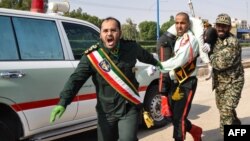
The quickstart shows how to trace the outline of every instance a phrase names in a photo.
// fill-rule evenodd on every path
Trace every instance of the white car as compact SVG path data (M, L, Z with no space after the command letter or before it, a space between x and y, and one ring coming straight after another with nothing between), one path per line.
M96 96L94 86L90 78L83 86L73 101L67 108L63 116L53 124L50 124L49 119L52 108L58 103L59 98L59 94L68 78L75 69L84 50L92 45L99 39L99 28L88 22L81 20L66 17L54 14L34 13L35 12L13 10L0 8L0 102L0 141L12 141L28 139L39 140L50 140L96 128L97 118L95 109L96 101ZM160 127L168 123L168 120L161 116L160 111L160 95L158 92L158 83L159 73L155 73L154 75L149 77L146 72L148 65L138 62L136 66L137 68L136 76L140 84L140 95L144 102L144 108L149 111L154 121L156 127Z

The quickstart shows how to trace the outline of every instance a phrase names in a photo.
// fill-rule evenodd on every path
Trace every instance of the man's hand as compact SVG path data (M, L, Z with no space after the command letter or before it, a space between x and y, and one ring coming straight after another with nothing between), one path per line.
M153 76L154 75L156 71L156 67L151 65L146 69L147 73L148 76Z
M51 113L50 118L50 123L53 123L58 116L58 119L62 116L65 110L65 107L61 106L62 105L58 105L54 107Z
M206 42L202 48L202 51L206 53L209 53L211 49L210 44L207 43Z
M160 70L164 69L163 68L163 67L160 61L158 61L156 65L158 67L159 67Z
M207 64L208 70L208 74L206 78L205 79L205 80L209 80L212 76L213 70L212 72L212 67L210 63Z

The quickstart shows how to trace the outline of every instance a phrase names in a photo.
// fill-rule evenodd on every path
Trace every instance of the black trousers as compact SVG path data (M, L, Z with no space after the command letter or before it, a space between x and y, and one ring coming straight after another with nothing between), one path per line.
M138 108L129 104L126 104L126 113L123 115L116 115L115 113L105 114L98 114L98 128L97 126L98 141L138 141L137 134L138 133L139 117L140 112Z
M177 140L185 140L186 134L186 132L191 130L192 124L187 118L188 114L189 114L192 103L193 98L197 87L197 78L195 77L191 77L179 85L179 83L174 83L173 81L171 88L170 93L168 96L169 101L172 112L173 112L172 121L174 127L173 138L175 138ZM179 100L173 100L172 97L175 91L178 86L179 86L180 90L180 92L184 94L182 98Z

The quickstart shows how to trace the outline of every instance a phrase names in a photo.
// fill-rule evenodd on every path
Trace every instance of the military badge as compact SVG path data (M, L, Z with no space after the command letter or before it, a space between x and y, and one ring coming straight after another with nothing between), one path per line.
M223 43L224 46L227 46L228 44L227 40L224 40Z
M103 69L102 70L106 71L104 72L109 72L111 69L111 67L109 63L105 58L104 60L103 60L97 65L101 66L99 67Z

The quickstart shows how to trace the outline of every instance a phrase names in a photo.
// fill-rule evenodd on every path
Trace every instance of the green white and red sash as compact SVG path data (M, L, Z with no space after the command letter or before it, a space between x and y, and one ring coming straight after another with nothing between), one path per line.
M96 69L101 76L120 94L129 101L135 104L136 105L143 103L142 102L140 98L137 90L134 86L130 81L121 71L112 61L102 48L97 48L99 49L92 50L92 51L87 53L87 56L92 64Z

